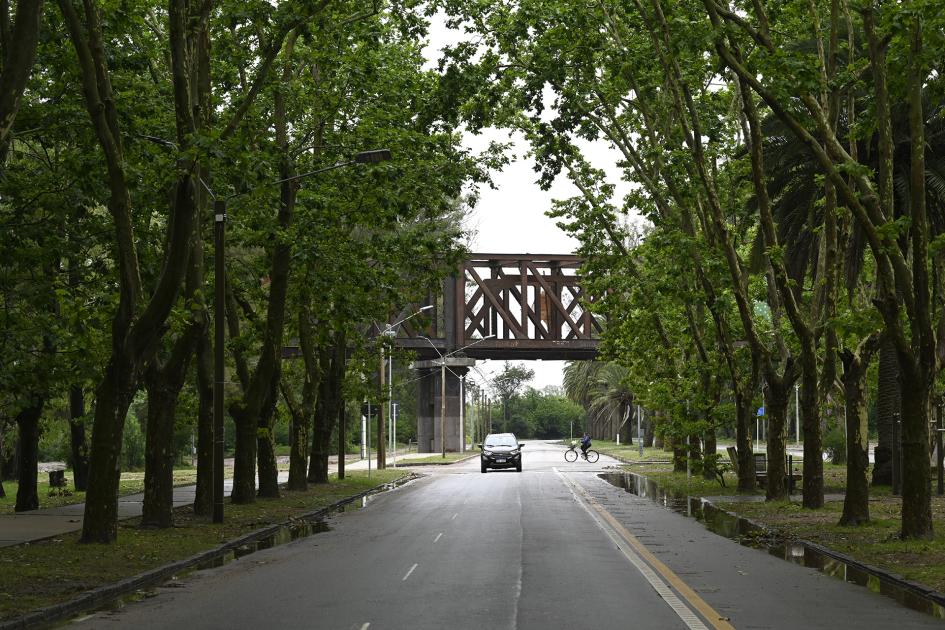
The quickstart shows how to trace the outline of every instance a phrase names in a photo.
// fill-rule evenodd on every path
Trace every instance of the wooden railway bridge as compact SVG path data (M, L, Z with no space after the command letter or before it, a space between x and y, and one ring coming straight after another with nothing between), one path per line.
M445 448L450 451L463 450L460 410L465 395L460 380L477 359L529 360L533 359L556 360L593 359L596 355L601 324L586 307L594 299L584 289L577 271L583 259L575 255L489 254L470 254L456 274L445 280L441 294L430 299L429 327L419 330L414 319L397 326L394 345L416 351L419 359L413 366L421 372L418 412L418 443L421 451L440 451L440 436L441 382L442 366L446 364ZM393 323L416 311L417 306L409 306Z

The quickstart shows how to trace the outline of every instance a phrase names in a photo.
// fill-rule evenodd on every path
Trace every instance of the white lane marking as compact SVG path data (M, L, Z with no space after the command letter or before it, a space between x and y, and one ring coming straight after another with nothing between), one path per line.
M454 514L451 518L451 520L454 520L458 515L458 513L454 513Z
M441 532L435 537L434 542L435 543L442 537L443 533Z
M418 565L416 562L408 571L401 580L405 582L417 567Z
M367 622L362 625L360 630L368 630L368 629L370 626L370 622Z
M522 521L523 513L522 506L521 487L519 484L516 495L517 512L519 519L518 537L519 551L519 561L516 563L517 567L517 573L513 598L513 613L511 625L512 630L516 630L519 626L519 609L522 591L524 564L524 536L525 528Z
M569 488L575 498L578 502L624 555L637 569L670 607L691 630L708 630L696 614L687 606L678 597L670 588L640 556L626 545L619 535L598 516L590 506L585 498L586 492L569 479L555 467L553 469Z

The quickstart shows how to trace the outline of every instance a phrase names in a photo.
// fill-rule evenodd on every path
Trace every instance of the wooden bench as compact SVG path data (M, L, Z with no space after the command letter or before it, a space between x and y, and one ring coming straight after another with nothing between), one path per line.
M753 453L753 457L755 481L759 487L766 488L768 477L766 453ZM785 462L786 478L787 484L789 488L793 488L802 479L801 475L788 470L787 462ZM733 469L738 473L738 455L736 447L730 445L726 450L730 459Z

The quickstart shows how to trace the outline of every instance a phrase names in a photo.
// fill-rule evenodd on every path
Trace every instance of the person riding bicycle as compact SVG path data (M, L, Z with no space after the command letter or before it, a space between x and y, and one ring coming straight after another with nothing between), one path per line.
M582 457L587 460L587 451L591 445L591 439L589 435L585 432L581 439L581 443Z

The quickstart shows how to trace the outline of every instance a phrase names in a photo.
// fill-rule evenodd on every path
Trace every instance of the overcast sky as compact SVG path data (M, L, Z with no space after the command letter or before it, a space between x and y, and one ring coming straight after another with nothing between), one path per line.
M564 176L560 176L549 191L544 191L535 183L539 175L533 170L534 161L526 155L529 146L520 138L510 137L506 130L489 130L481 135L467 134L464 140L465 145L478 152L484 149L490 141L515 142L513 153L517 159L493 176L495 189L484 186L479 189L480 199L467 224L476 233L471 243L472 251L481 253L534 254L574 254L578 243L557 227L554 220L544 214L551 208L553 199L564 199L575 195L578 191ZM561 385L564 361L526 361L526 366L535 371L535 377L530 386L541 389L548 385ZM585 143L582 147L595 166L610 174L610 180L617 185L617 195L626 188L619 185L619 174L614 165L618 159L616 152L603 145L591 147ZM463 35L445 28L443 19L434 18L426 53L430 66L435 67L439 52L446 43L455 43ZM493 376L502 370L503 361L481 361L477 366L482 374ZM469 377L479 381L482 375L472 371Z
M575 190L566 182L557 182L552 192L543 191L534 183L537 178L531 159L518 159L493 177L497 189L480 188L480 199L468 223L476 232L470 247L474 252L521 254L527 253L556 254L569 254L575 251L577 242L557 227L552 219L545 215L555 197L573 196ZM530 386L541 389L548 385L561 385L564 361L525 361L526 365L536 373ZM486 136L467 136L467 145L478 151L492 139L509 140L506 132L494 131ZM494 375L502 369L503 361L483 361L477 366L484 374ZM521 156L527 148L519 142L515 151ZM469 375L474 378L480 375L473 372Z

